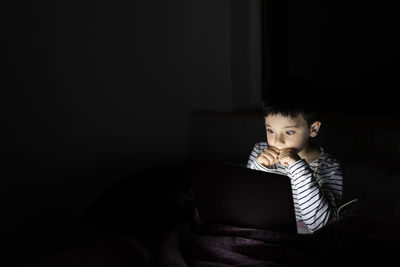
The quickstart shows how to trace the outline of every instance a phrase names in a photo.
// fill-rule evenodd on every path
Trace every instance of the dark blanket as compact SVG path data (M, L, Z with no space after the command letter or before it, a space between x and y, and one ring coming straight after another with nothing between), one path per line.
M308 262L308 255L305 250L299 249L296 236L284 233L248 228L244 228L227 225L215 225L205 224L196 216L193 222L180 225L169 237L164 247L161 266L189 267L203 267L207 266L212 267L239 266L286 266L297 265Z
M362 264L364 266L377 266L392 263L396 258L397 252L395 248L400 240L397 228L394 224L376 221L355 217L336 222L310 235L293 235L265 230L235 227L227 225L206 225L197 218L192 222L180 225L167 239L161 256L160 266L189 267L216 267L239 266L336 266L340 265L355 266Z

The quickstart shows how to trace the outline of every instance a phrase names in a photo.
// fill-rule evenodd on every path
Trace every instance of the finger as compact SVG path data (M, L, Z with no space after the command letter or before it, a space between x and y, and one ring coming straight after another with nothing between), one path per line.
M287 155L281 154L280 154L278 159L281 164L285 166L288 166Z
M278 155L278 159L280 160L288 156L288 154L289 154L287 150L285 150L281 151L282 152Z
M259 163L263 163L261 164L267 167L271 166L279 162L278 158L273 157L272 155L266 152L262 152L259 156Z
M257 159L257 160L261 165L266 166L266 167L270 165L270 164L269 160L262 155L260 155Z
M262 152L266 155L269 155L273 157L275 160L276 158L277 160L279 153L275 152L277 151L271 150L266 150Z
M280 159L284 159L282 158L288 157L293 158L298 157L298 155L296 151L297 150L291 149L284 149L286 150L282 150L278 157Z
M290 157L292 159L296 161L300 159L301 159L301 158L298 153L296 149L290 148L282 152L282 156L286 157Z
M274 151L279 154L280 153L280 149L277 148L272 146L268 146L270 147L266 148Z
M274 158L268 158L270 162L270 165L273 165L279 163L279 161L278 157Z
M270 162L271 163L276 160L277 160L277 156L279 155L276 155L276 156L271 153L269 152L271 151L266 151L268 152L262 152L262 154L265 158L269 160ZM274 154L276 154L275 152Z
M280 152L281 153L287 153L291 151L292 150L294 149L290 148L283 148L285 149L281 149Z

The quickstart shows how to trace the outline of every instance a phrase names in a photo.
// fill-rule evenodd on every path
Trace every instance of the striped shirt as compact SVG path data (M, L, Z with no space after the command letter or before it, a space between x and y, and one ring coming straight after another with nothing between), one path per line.
M321 148L321 153L319 157L309 164L303 158L290 166L286 167L280 163L274 165L267 168L258 163L256 159L263 150L268 147L267 142L260 142L255 145L248 159L247 167L253 169L268 172L273 172L286 175L291 179L293 198L296 217L298 224L305 224L309 232L313 232L322 227L336 218L336 213L342 197L343 187L343 171L339 162L334 159Z

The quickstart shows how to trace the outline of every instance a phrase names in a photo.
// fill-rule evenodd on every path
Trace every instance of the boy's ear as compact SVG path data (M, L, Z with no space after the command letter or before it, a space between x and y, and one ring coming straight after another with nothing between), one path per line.
M310 137L316 137L319 131L321 124L321 122L319 121L315 121L310 127Z

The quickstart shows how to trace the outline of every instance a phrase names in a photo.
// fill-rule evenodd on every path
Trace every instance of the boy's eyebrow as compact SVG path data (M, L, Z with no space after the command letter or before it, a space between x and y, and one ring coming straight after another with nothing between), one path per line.
M299 128L299 126L298 125L294 125L292 126L286 126L282 128ZM265 125L268 127L273 127L268 124Z

